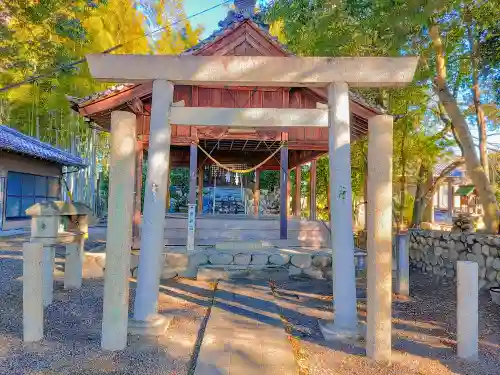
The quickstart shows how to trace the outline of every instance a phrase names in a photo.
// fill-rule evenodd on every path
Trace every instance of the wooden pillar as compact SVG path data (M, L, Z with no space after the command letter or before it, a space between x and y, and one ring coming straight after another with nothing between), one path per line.
M280 239L287 239L287 224L288 202L289 192L288 188L289 184L288 156L288 146L283 146L280 151Z
M188 201L189 204L196 204L196 195L197 163L197 159L198 151L197 153L198 148L196 144L192 143L190 146L190 162L189 166L190 170L189 190L189 194Z
M294 203L294 216L299 217L300 219L301 213L301 166L299 163L296 168L296 173L295 175L296 185Z
M198 213L201 214L203 213L203 193L204 173L204 167L200 166L198 170Z
M328 220L330 224L330 229L331 227L332 220L331 215L331 193L330 182L330 178L327 183L328 183L327 190L327 197L328 215ZM332 173L331 169L329 173Z
M170 176L172 169L172 161L170 157L169 162L168 172L166 178L166 188L167 186L166 195L166 200L165 198L166 206L166 211L165 213L169 212L170 208Z
M291 183L291 169L289 169L287 175L286 195L286 213L287 217L291 216L293 214L291 210L292 210L291 204L292 199L292 195L291 190L292 192Z
M135 193L134 200L134 208L132 228L132 249L140 249L140 227L142 219L142 176L143 164L144 152L143 145L142 141L137 141L136 146L135 171L135 182L134 189Z
M450 220L453 216L454 200L454 194L452 181L450 178L448 181L448 215L450 218Z
M317 220L316 201L316 196L317 174L317 162L318 161L315 160L311 161L310 174L310 200L309 204L310 214L309 220Z
M393 117L386 115L378 115L368 119L368 175L369 179L368 190L367 261L368 270L367 291L367 325L366 350L368 357L377 361L387 362L391 360L391 345L392 325L391 321L392 285L392 154L393 132Z
M255 176L254 193L254 214L257 218L259 215L260 195L260 171L258 168L255 172Z
M107 240L106 245L106 265L104 279L104 296L101 347L106 350L121 350L125 348L127 341L128 310L130 265L131 233L134 196L136 129L136 118L133 113L121 111L112 111L111 116L110 161Z

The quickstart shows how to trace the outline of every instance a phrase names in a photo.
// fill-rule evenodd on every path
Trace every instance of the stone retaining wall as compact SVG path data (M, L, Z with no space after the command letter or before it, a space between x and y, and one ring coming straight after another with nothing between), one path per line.
M477 262L479 269L479 289L488 289L492 287L498 287L500 284L500 236L475 233L455 233L442 231L420 230L412 230L410 233L410 266L419 270L422 272L450 279L456 282L456 266L457 260L467 260Z

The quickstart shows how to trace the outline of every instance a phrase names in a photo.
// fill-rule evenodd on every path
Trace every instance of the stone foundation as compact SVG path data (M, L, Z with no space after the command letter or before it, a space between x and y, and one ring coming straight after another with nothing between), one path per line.
M456 283L456 276L457 260L467 260L477 262L479 269L479 289L488 289L492 287L498 287L500 284L500 236L475 233L456 233L440 231L422 230L412 230L410 233L410 267L418 270L421 272L452 280Z
M296 248L278 248L265 241L247 242L240 241L217 243L215 247L198 249L188 253L184 247L167 247L164 256L164 264L161 277L167 279L176 277L197 278L199 269L210 269L212 274L217 274L212 270L217 270L232 273L276 268L287 269L289 276L301 276L319 279L332 279L332 263L331 250L327 249L319 250ZM93 274L86 277L103 277L106 259L104 248L98 253L87 253L86 268ZM132 251L130 269L131 277L137 277L137 272L139 260L139 251ZM360 261L366 254L361 251L356 251L356 265L358 269L364 268L364 261Z

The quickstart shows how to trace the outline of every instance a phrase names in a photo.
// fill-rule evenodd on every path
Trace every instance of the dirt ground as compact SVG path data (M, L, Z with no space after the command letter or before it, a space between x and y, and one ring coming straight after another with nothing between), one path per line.
M322 337L318 324L318 319L332 320L331 283L309 280L298 280L276 283L276 298L288 327L302 375L334 374L339 375L386 375L393 374L444 375L448 374L485 375L500 374L500 307L492 303L488 294L481 293L479 315L480 348L479 361L474 364L459 360L456 355L456 295L454 285L441 283L437 285L425 275L411 274L411 297L403 299L393 296L393 361L391 365L375 364L366 357L363 342L353 345L325 342ZM357 302L360 320L366 320L366 301L360 297ZM358 284L358 297L365 296L364 282Z
M82 374L150 374L193 375L197 351L203 336L203 329L213 294L213 284L183 279L162 282L159 304L159 312L175 316L166 335L159 339L147 340L130 337L127 349L116 353L101 351L100 346L103 281L86 279L80 291L65 291L62 287L62 272L56 270L55 302L45 310L45 339L37 344L22 343L22 260L21 245L27 238L0 238L0 374L35 374L39 375ZM500 375L500 307L492 303L487 294L482 294L480 300L480 355L478 363L468 363L457 359L455 352L456 313L455 308L455 287L451 284L436 284L425 275L411 274L411 297L406 299L393 298L393 365L375 364L365 357L363 341L353 345L324 342L317 323L319 319L328 320L332 318L331 282L305 279L278 280L274 283L259 283L259 287L274 291L274 301L280 310L285 323L300 375L335 374L341 375L436 374ZM366 319L365 288L362 280L358 286L358 306L360 319ZM94 233L88 241L88 248L102 244L103 237ZM134 299L134 280L131 280L131 307ZM65 260L58 257L59 264Z

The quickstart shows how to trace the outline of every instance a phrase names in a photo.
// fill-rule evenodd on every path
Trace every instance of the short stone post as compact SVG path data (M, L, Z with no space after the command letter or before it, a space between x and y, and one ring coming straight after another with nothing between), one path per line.
M392 328L392 228L392 165L393 121L392 116L384 115L373 116L368 121L369 134L368 139L368 188L367 207L368 211L367 234L367 321L366 352L369 357L377 361L391 362Z
M44 250L42 243L24 243L23 246L23 338L24 342L32 342L41 340L43 337L43 307L42 266Z
M171 133L171 129L168 117L173 99L174 85L170 82L163 80L154 80L153 87L147 175L144 200L143 224L136 293L136 297L134 305L134 321L139 322L148 322L152 319L157 321L157 306L164 245L165 213L166 204L167 178L169 174Z
M460 358L471 360L477 360L478 354L478 263L470 261L457 261L457 353Z
M121 350L126 347L127 339L130 262L130 254L132 242L132 222L134 197L135 163L136 129L136 117L133 113L122 111L112 111L111 116L110 163L107 237L102 330L101 347L106 350Z
M84 250L84 242L83 237L79 242L66 245L66 257L65 261L64 282L64 289L77 289L81 288L82 284L83 264L85 255Z
M66 245L66 257L65 261L64 284L64 289L78 289L82 287L83 265L85 258L85 237L88 233L89 215L79 215L74 229L81 233L77 238L77 242Z
M49 306L53 301L53 273L55 258L55 248L50 245L45 245L43 248L43 276L42 280L43 286L43 303L44 307Z
M401 233L397 235L397 274L395 292L400 295L409 296L409 233Z

